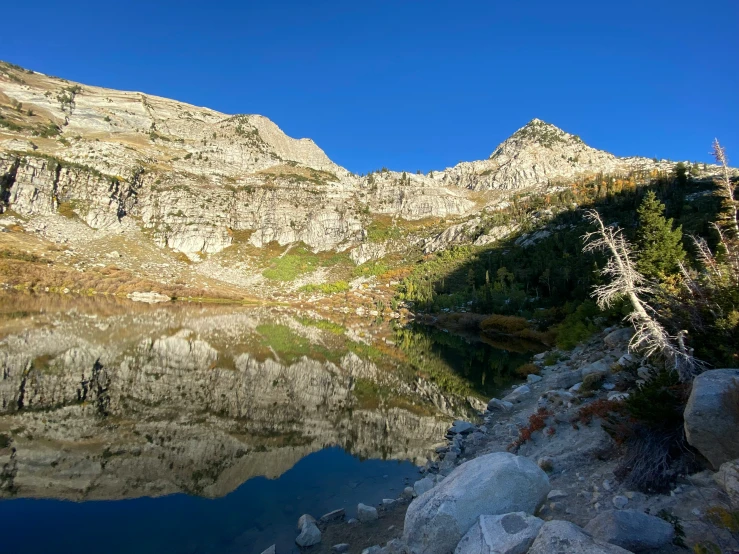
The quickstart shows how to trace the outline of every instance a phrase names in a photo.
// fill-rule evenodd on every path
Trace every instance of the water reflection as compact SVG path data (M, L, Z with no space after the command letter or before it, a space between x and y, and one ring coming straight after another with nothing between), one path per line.
M389 460L424 463L454 417L471 416L498 387L505 384L522 355L478 344L432 329L413 327L396 330L394 344L364 342L355 332L336 323L285 310L216 305L173 304L150 306L114 299L11 295L0 297L0 498L17 499L0 503L0 519L22 510L64 519L82 509L63 503L17 501L21 498L49 498L82 501L169 497L188 520L202 508L188 497L220 498L209 510L224 513L224 526L205 533L194 550L181 544L170 551L209 552L216 545L232 544L247 552L244 536L257 543L274 537L288 545L293 538L294 516L289 506L308 504L333 510L338 502L374 501L367 497L384 493L367 467L400 488L414 474L413 466ZM111 519L96 511L101 527L128 525L134 534L157 509L149 500L134 519L116 516L118 508L106 507ZM275 480L269 497L287 499L266 512L265 500L243 490L261 490L259 477ZM245 513L262 505L260 516L235 524L226 516L237 502L246 502ZM352 468L311 477L310 456L331 456L325 466ZM370 484L362 499L342 492L352 482ZM41 539L19 546L17 552L43 551ZM297 485L287 477L292 467L303 467ZM368 458L386 466L355 464ZM26 528L38 518L23 519Z

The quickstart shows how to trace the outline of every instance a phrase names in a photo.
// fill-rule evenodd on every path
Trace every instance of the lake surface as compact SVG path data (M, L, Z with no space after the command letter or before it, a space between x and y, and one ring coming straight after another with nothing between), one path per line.
M48 296L2 295L0 299L0 522L5 550L16 554L77 551L108 552L236 553L257 554L274 542L282 552L294 552L295 522L302 513L321 514L343 506L351 518L358 502L377 504L382 498L398 496L404 487L419 478L418 467L431 457L453 418L472 417L499 388L510 383L513 369L528 359L527 354L467 340L441 331L413 325L389 331L371 324L360 329L289 310L217 305L173 304L150 306L115 299Z

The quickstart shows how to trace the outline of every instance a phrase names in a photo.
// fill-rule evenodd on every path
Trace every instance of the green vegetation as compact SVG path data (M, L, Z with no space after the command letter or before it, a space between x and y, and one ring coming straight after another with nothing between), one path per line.
M673 173L636 172L623 176L599 176L579 179L557 193L538 196L524 194L513 196L510 206L490 217L479 233L500 225L518 225L519 231L490 246L456 246L429 256L417 264L399 287L396 299L411 303L415 309L423 312L464 311L522 317L538 332L555 330L559 348L572 348L610 320L618 321L627 313L624 305L618 304L604 314L590 298L593 287L604 281L597 269L605 265L605 255L599 252L583 253L582 236L593 229L582 217L584 207L596 207L607 224L617 223L640 252L637 261L656 282L661 295L656 302L666 317L666 325L672 334L681 329L690 329L690 343L699 358L722 367L730 367L739 360L736 346L739 342L739 291L729 283L731 272L724 271L712 279L711 285L718 288L712 295L713 307L688 300L689 292L677 264L683 260L691 275L698 279L702 265L694 246L686 237L693 235L700 237L710 251L718 252L717 261L728 264L724 250L712 225L727 204L718 195L709 193L719 190L714 183L689 179L683 184ZM705 323L693 330L693 322L699 312Z
M677 272L686 255L682 245L682 232L681 227L673 228L673 220L664 218L663 213L666 207L658 200L654 191L648 191L638 208L639 226L636 233L635 245L638 253L637 262L637 268L644 276L656 279Z
M266 278L279 281L291 281L304 274L314 271L320 267L331 267L340 264L350 264L348 255L340 253L331 253L327 252L313 253L305 243L301 243L282 255L272 259L269 268L265 269L262 273Z
M317 292L325 294L334 294L351 290L348 282L343 280L330 283L312 284L305 285L298 290L309 293Z

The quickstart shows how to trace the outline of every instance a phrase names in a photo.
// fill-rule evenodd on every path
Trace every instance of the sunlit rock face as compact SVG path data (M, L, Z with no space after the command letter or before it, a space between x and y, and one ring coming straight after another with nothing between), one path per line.
M80 499L137 497L183 491L206 496L222 496L253 476L278 477L307 454L335 444L363 457L424 461L446 430L450 419L469 407L468 401L403 371L395 371L352 351L352 342L300 322L289 315L251 309L178 307L158 308L124 306L114 309L17 310L22 319L1 327L0 354L0 433L4 438L0 449L1 489L4 496L54 497ZM394 391L394 397L380 397L379 389Z
M27 227L57 242L84 240L83 230L69 225L54 233L46 223L60 215L81 220L98 235L113 232L131 236L141 231L158 246L190 254L217 254L233 243L234 233L248 232L250 243L258 248L274 241L283 246L301 241L315 251L352 249L362 245L373 216L384 215L407 220L472 217L496 199L482 194L493 190L498 194L536 187L555 187L584 174L671 171L675 163L638 157L622 158L587 146L577 137L535 118L498 146L488 159L468 162L425 175L384 170L360 177L337 165L311 140L287 137L274 122L260 115L230 115L151 95L82 85L0 63L0 113L10 124L0 128L0 211L10 210L32 220ZM715 174L714 165L700 171ZM357 253L354 258L366 259L365 254Z

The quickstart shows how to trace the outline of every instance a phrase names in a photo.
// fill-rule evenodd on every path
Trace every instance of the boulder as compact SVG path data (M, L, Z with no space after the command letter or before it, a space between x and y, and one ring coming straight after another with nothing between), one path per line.
M261 553L262 554L276 554L276 545L272 544L274 545L272 545Z
M548 378L547 383L552 389L568 389L573 386L582 381L581 372L580 370L571 370L561 373L554 374Z
M543 526L527 554L629 554L629 551L622 548L591 537L575 524L565 521L554 520L546 522Z
M739 458L739 435L736 431L739 427L739 369L715 369L703 373L694 379L693 386L684 414L686 437L690 445L697 449L711 464L717 470L723 463Z
M737 459L732 461L723 463L718 471L714 476L715 480L728 496L732 505L736 508L739 508L739 459Z
M448 432L452 434L465 434L469 433L473 431L475 427L472 423L466 421L460 420L456 420Z
M622 328L613 331L606 335L604 339L604 343L611 348L615 348L619 346L623 346L629 342L634 333L633 329L629 328Z
M347 543L338 543L340 544L333 545L331 548L331 552L338 554L343 554L349 551L350 547L351 546Z
M542 380L543 379L541 376L533 374L529 374L528 376L527 374L527 381L529 384L533 384L538 382Z
M671 543L675 536L675 531L671 524L657 517L635 510L617 510L600 513L586 525L585 530L594 537L604 541L638 553L660 548Z
M297 524L297 530L300 531L302 530L306 523L315 523L316 521L314 517L309 514L304 514L299 517Z
M321 533L320 531L314 522L306 521L299 535L294 542L302 547L312 546L321 543Z
M526 385L522 385L515 389L505 397L504 396L503 401L512 403L514 404L520 402L531 394L531 389Z
M431 477L427 476L420 480L415 482L413 486L414 491L416 496L420 496L426 492L430 490L435 486L435 480Z
M482 515L463 537L456 547L455 554L525 554L535 539L544 522L540 519L522 512L516 512L503 515Z
M621 495L613 496L612 503L616 508L620 510L624 508L628 503L628 501L629 501L627 497Z
M320 517L320 522L325 523L330 523L344 520L345 516L345 511L342 507L341 509L334 510Z
M608 364L601 360L600 360L582 367L580 371L582 379L583 381L589 375L593 374L602 377L606 376L610 372L610 368Z
M516 512L534 513L544 501L551 487L547 475L529 459L501 452L478 457L459 466L445 479L433 489L415 499L410 505L406 514L403 538L413 554L445 554L452 551L467 532L481 515L499 515Z
M359 503L357 509L357 517L360 522L366 522L373 521L378 519L378 513L376 508Z
M508 412L513 408L513 404L510 402L500 400L495 397L488 402L487 409L492 412L493 411L501 411Z

